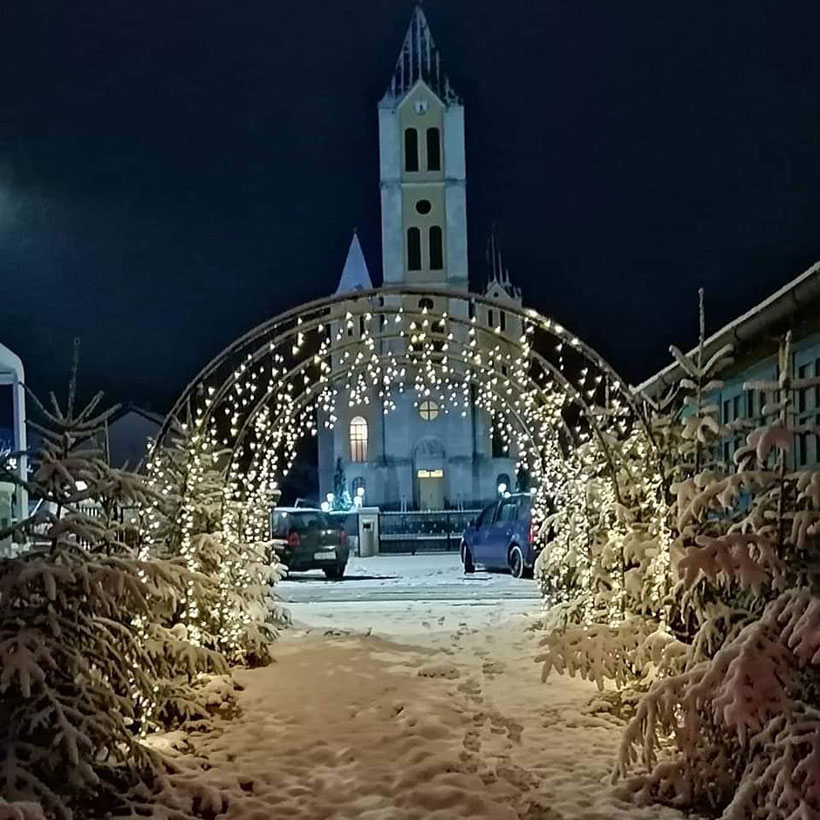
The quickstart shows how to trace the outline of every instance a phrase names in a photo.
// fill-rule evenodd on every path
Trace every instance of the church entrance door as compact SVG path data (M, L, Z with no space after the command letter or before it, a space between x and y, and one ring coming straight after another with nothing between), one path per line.
M429 470L419 469L417 474L419 489L419 508L422 510L440 510L444 508L444 475L442 469Z

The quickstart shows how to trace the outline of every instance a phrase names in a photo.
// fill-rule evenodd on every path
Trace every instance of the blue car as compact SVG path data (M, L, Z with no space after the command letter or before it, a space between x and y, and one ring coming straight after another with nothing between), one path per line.
M461 548L461 556L465 573L473 572L477 564L489 569L508 569L515 578L531 577L534 563L538 553L533 543L532 518L532 498L529 493L509 494L485 508L463 533Z

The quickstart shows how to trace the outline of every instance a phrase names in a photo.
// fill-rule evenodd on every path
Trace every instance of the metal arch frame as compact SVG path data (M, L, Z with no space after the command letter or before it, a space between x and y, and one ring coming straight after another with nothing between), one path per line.
M277 333L275 337L285 339L295 332L306 332L312 323L300 321L305 314L323 310L330 310L332 306L389 296L423 296L477 303L498 310L500 303L480 294L422 287L406 286L402 287L385 287L325 297L294 307L256 326L222 350L189 382L167 416L157 438L158 442L164 437L173 418L177 417L196 392L219 367L244 347L274 331L279 326L296 321L296 326L288 333ZM579 338L574 336L561 325L532 309L505 304L501 307L508 313L528 322L572 347L607 375L642 427L650 442L654 441L640 405L627 387L626 383L605 359ZM316 325L326 323L328 316L321 321L314 320Z
M613 456L598 424L595 413L580 391L548 360L534 349L526 353L553 379L557 382L570 401L576 403L593 430L609 463L613 465ZM286 345L293 336L309 333L328 322L322 317L299 323L277 337L275 343L267 341L258 346L243 359L240 367L252 367L274 352L279 344ZM213 411L222 404L235 381L235 372L225 378L206 403L206 410L201 421L207 422ZM316 364L315 356L305 358L284 373L282 381L286 383L295 378L307 368ZM348 349L363 345L362 339L353 339L340 345L334 345L323 353L320 360L323 361ZM427 315L421 312L392 309L385 310L383 306L374 307L370 315L405 315L409 318L420 318ZM478 326L472 321L448 314L447 319L462 328L477 329L494 338L494 332ZM505 337L504 342L524 355L522 341ZM270 390L254 401L258 407L267 402L275 391ZM387 342L405 337L392 333L379 335L379 340ZM242 435L257 411L253 408L245 420L238 437ZM454 342L464 350L471 350L460 338ZM468 367L477 368L475 362L459 359ZM529 382L540 391L540 385L530 376ZM346 366L342 372L346 374L356 366ZM333 317L332 321L343 322L343 318ZM478 369L487 370L483 365ZM380 359L386 354L379 354Z
M521 322L521 336L499 335L498 343L529 360L527 383L543 397L543 392L530 368L536 363L547 380L556 382L569 404L576 406L591 429L615 479L615 494L620 496L614 455L599 423L600 414L593 409L606 405L586 402L582 387L576 388L556 365L535 349L539 331L569 348L585 367L581 370L586 380L590 364L598 370L598 377L591 391L614 389L626 413L636 421L653 447L654 441L641 408L624 381L602 356L560 325L531 309L503 303L480 294L422 287L386 287L321 298L286 311L259 325L233 342L209 362L187 386L165 420L156 441L163 440L171 422L187 404L190 412L197 403L197 423L207 423L212 414L226 402L241 373L248 367L253 368L270 355L282 357L283 349L296 337L293 354L297 354L305 337L315 330L319 334L325 325L333 327L364 315L372 322L375 316L395 318L402 315L409 322L429 316L432 324L445 320L468 334L477 332L492 340L501 331L478 323L474 314L468 318L446 310L418 310L403 303L409 298L438 298L450 303L477 305L505 311L508 316ZM232 466L250 427L260 411L276 395L281 384L293 384L300 373L349 349L367 344L358 336L340 345L318 337L321 354L303 352L302 358L284 366L282 376L276 388L270 387L241 414L244 418L241 429L234 434L228 468ZM399 334L371 332L372 341L387 342L408 337L403 329ZM317 394L314 383L301 393L299 414ZM469 368L487 373L488 368L450 354L447 358L454 358ZM226 366L231 368L218 386L206 382ZM463 339L454 337L455 347L468 354L474 349ZM348 376L363 364L355 361L345 366L339 378ZM514 413L528 440L536 443L528 424ZM391 360L389 351L376 354L382 363ZM564 417L564 427L570 443L575 439ZM498 391L503 403L512 409L503 392ZM207 386L210 394L203 401L200 394ZM521 396L526 391L519 385L515 385ZM435 336L433 326L426 333ZM599 388L601 377L608 380Z

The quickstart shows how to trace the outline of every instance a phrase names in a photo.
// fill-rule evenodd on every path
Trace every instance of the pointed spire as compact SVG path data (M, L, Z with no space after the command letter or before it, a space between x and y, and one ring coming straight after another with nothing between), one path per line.
M502 283L503 279L503 261L497 239L496 224L493 222L487 245L487 252L486 252L488 272L488 285L494 282Z
M420 3L415 6L390 85L383 99L383 103L396 104L419 80L423 80L445 104L460 102L441 66L440 54L435 44L424 12Z
M496 224L493 223L487 244L486 259L487 257L488 279L485 292L489 292L494 284L514 299L520 299L521 291L512 284L508 268L504 265L500 248L497 237Z
M372 283L361 247L355 228L336 293L340 294L363 290L373 289Z

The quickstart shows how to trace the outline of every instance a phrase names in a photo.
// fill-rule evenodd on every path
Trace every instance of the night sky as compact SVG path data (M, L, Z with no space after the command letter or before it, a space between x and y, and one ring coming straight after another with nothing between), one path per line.
M74 335L82 338L81 387L104 389L110 397L164 411L198 369L234 337L287 307L333 292L355 225L375 281L380 281L377 103L387 86L413 5L405 0L241 0L4 0L0 9L0 338L24 358L35 391L64 387ZM554 317L596 347L626 378L638 382L668 361L668 345L694 342L697 286L706 286L709 328L715 329L820 258L820 53L818 0L699 0L687 3L655 0L427 0L425 9L451 81L466 103L471 275L474 290L485 281L484 246L494 220L507 264L528 305Z

